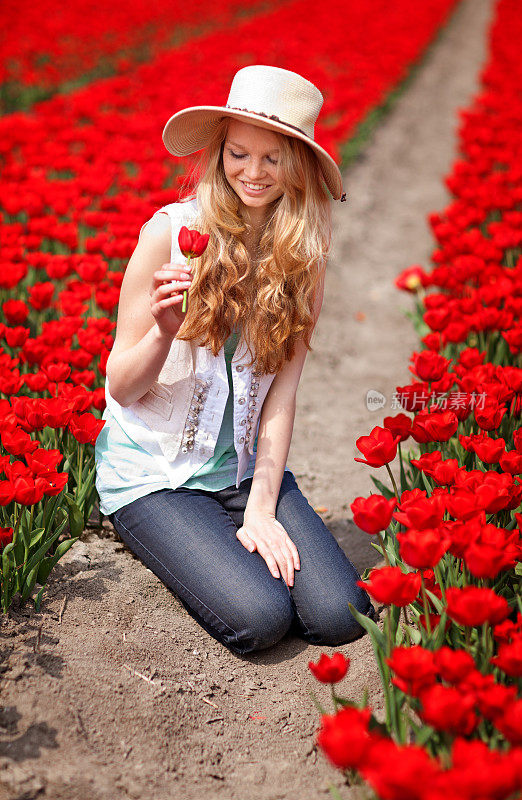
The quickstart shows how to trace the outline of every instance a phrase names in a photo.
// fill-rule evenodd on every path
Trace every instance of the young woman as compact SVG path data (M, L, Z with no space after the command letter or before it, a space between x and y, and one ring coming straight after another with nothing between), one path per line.
M365 615L374 616L369 597L357 584L358 572L299 489L293 474L286 464L294 422L297 387L322 303L325 268L330 239L329 191L335 199L343 198L340 172L332 158L314 140L314 124L324 99L317 88L296 73L257 64L240 70L234 78L227 105L187 108L172 116L162 135L168 150L177 156L203 150L196 192L189 199L162 207L143 227L122 284L115 341L107 364L105 425L96 441L96 481L102 513L107 514L123 541L179 598L186 609L208 633L238 655L271 646L289 630L313 644L334 646L350 641L364 632L349 610L348 602ZM210 235L207 248L188 268L177 244L181 226ZM182 311L183 291L189 292L186 310Z

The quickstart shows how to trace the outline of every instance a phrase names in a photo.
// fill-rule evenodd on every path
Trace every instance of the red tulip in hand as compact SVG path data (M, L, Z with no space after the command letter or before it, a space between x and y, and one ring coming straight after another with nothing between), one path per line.
M182 226L179 233L178 242L180 250L187 259L187 267L189 267L191 258L195 258L201 256L207 246L209 238L209 234L201 234L195 230L189 230L186 226ZM186 311L187 290L185 288L183 295L182 312Z

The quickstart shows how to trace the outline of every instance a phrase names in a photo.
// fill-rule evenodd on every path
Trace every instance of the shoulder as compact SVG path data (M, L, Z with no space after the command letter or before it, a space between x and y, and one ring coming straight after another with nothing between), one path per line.
M190 201L177 202L166 205L156 211L153 215L141 228L140 233L147 231L148 238L163 239L170 237L173 225L176 224L185 224L197 215L197 204L195 200L188 200Z
M156 213L156 215L163 216L168 216L173 222L177 222L191 219L197 215L198 209L197 201L194 197L189 199L180 201L166 205L159 209Z
M139 239L141 244L159 246L167 244L170 246L171 234L171 222L167 213L161 213L158 211L140 228Z

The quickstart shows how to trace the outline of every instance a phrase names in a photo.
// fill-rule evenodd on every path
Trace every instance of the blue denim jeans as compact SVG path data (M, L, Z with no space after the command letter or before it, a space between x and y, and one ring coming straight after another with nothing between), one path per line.
M360 576L331 533L300 491L292 472L284 471L275 514L298 549L301 569L294 571L294 585L288 588L282 576L275 578L257 550L250 554L235 535L241 525L253 478L242 480L238 489L234 485L218 491L184 488L162 489L137 499L108 516L122 540L178 597L188 612L209 634L235 653L242 654L272 646L289 630L312 644L334 646L346 643L362 635L364 630L350 613L348 601L361 613L373 618L374 613L368 594L355 584Z

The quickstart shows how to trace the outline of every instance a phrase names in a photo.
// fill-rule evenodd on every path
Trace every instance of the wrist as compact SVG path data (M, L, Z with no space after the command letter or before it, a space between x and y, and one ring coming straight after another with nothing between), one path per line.
M152 329L153 338L157 341L161 343L171 343L175 337L172 333L163 331L160 328L156 322Z
M275 517L276 503L271 497L259 497L254 494L252 494L252 489L246 504L244 513L245 517L253 515L266 515Z
M245 508L243 523L245 525L253 524L262 520L275 520L275 511L262 507L253 506L249 508Z

